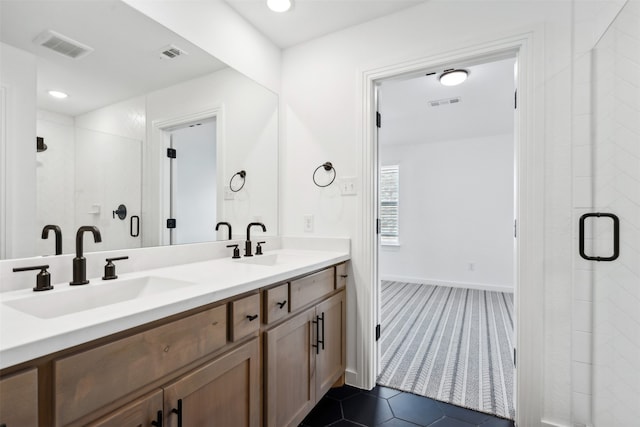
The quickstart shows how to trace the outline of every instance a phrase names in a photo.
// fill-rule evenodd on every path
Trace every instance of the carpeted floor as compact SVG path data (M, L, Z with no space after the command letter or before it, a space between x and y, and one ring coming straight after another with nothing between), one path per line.
M381 299L381 367L378 384L503 417L513 419L515 414L513 399L513 294L420 284L383 281Z

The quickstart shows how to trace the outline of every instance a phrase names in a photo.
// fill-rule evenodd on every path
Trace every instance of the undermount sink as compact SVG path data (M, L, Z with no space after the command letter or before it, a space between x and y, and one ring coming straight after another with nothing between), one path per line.
M122 279L110 282L102 282L97 285L90 284L76 287L60 292L50 291L39 293L34 293L27 297L15 300L3 301L2 304L27 314L46 319L58 317L136 299L154 296L166 292L193 285L194 283L185 281L153 276L145 276L140 278Z
M272 266L278 264L280 260L277 254L269 254L267 255L257 255L250 257L242 257L244 258L234 260L234 262L246 264L250 264Z

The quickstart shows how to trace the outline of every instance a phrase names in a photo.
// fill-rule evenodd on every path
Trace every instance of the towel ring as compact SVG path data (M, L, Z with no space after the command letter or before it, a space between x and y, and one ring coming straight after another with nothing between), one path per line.
M241 190L244 186L246 181L245 176L246 178L246 173L243 169L233 175L230 180L229 185L229 189L233 192L237 192ZM242 178L242 182L240 186L234 189L233 185L234 179L237 175L241 180Z
M331 162L325 162L325 163L317 167L314 171L312 178L315 185L322 188L327 187L332 184L335 180L336 176L336 170L333 166ZM333 170L333 176L330 182L324 185L319 184L316 179L316 174L322 167L326 172Z

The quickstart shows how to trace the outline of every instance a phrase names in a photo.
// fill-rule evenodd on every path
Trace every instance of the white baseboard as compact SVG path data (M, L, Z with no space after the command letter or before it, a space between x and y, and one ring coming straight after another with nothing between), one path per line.
M362 388L358 381L358 377L357 372L349 369L348 368L345 372L345 383L348 385L358 388Z
M479 283L468 283L425 278L421 278L390 275L381 275L381 280L394 281L409 283L418 283L461 288L465 288L477 290L492 291L514 293L514 286L506 285L487 284Z

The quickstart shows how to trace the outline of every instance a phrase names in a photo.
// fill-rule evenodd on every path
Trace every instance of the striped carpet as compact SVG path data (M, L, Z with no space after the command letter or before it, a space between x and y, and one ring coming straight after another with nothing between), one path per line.
M513 330L513 294L420 284L382 281L381 304L380 372L378 384L514 420L512 340Z

